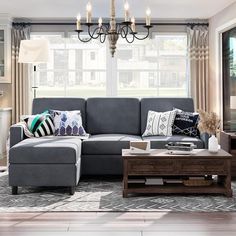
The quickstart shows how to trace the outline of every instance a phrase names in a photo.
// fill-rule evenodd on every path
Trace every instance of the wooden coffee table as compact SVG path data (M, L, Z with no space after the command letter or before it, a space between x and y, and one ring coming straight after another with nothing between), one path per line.
M173 155L167 154L167 150L158 149L156 150L151 150L151 154L137 155L131 154L129 150L126 149L122 150L123 164L123 197L128 197L128 194L137 193L172 194L223 194L228 197L232 197L231 180L231 155L223 150L219 150L218 154L211 154L208 150L198 149L194 150L195 154L193 155ZM203 176L206 175L210 176L214 175L218 175L217 181L215 181L209 186L186 186L182 184L147 185L144 183L129 183L127 182L133 178L157 177L166 176L164 177L177 176L182 176L186 177L197 176Z

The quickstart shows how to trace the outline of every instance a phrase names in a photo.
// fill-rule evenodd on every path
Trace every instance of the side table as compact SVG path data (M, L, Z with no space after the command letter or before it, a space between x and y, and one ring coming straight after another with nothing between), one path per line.
M220 136L220 142L221 148L232 155L231 173L231 176L235 178L236 176L236 133L234 132L229 132L221 131Z

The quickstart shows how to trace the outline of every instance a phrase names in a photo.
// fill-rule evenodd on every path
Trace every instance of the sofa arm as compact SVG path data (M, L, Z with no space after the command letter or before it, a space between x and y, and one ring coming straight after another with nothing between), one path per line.
M201 135L200 133L200 138L204 143L204 148L207 149L208 149L208 145L209 135L208 133L202 133Z
M24 134L24 130L23 127L16 124L16 125L11 126L10 129L10 148L20 142L26 138Z

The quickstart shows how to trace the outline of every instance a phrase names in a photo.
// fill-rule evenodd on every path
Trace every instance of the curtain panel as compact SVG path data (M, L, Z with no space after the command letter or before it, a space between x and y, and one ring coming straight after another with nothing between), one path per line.
M208 97L209 65L209 32L208 27L202 26L196 26L192 28L190 27L187 28L188 44L188 52L190 67L190 91L195 103L195 109L200 109L208 111L209 106Z
M20 45L21 40L28 39L30 38L30 27L22 27L17 26L12 28L12 104L13 108L12 115L12 120L14 124L20 120L20 116L24 114L28 114L29 110L29 98L30 94L28 74L28 65L26 64L18 63L18 61Z

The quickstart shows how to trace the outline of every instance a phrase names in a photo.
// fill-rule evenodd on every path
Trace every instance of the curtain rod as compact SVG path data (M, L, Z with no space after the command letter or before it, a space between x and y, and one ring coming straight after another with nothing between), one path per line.
M76 25L76 23L62 22L59 23L59 22L40 22L13 22L12 25L15 26L25 26L42 25L47 26L52 25L56 26L65 25ZM152 25L155 26L192 26L190 27L199 26L209 26L209 23L157 23L153 22ZM136 25L145 25L142 23L136 23ZM82 23L81 23L81 25L86 25ZM106 23L104 24L108 24L110 23Z

